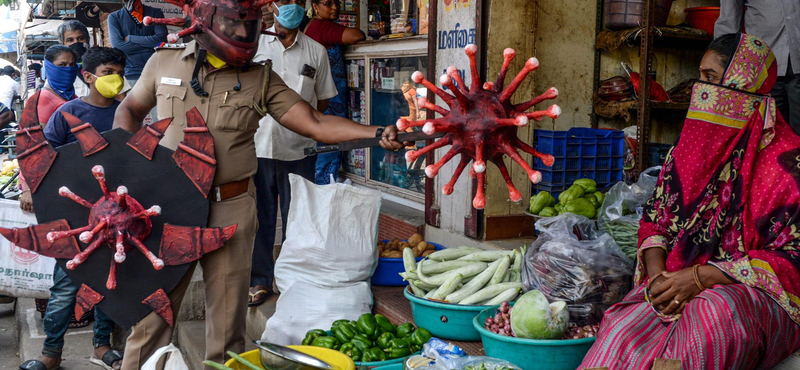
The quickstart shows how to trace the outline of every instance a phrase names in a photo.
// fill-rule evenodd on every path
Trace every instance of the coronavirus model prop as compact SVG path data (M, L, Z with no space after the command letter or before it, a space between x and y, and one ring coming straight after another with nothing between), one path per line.
M450 109L438 106L423 98L419 99L420 107L438 112L443 117L418 121L398 120L397 127L402 131L412 127L422 127L425 133L431 135L441 131L446 135L434 143L418 150L406 152L406 161L411 162L431 151L449 145L453 145L437 162L425 168L426 175L431 178L437 175L442 166L453 158L456 154L460 154L460 161L451 180L443 186L442 192L446 195L452 194L455 184L464 169L471 161L470 176L477 179L477 190L472 205L477 209L483 209L485 205L484 185L487 160L496 165L508 186L510 201L519 202L522 195L514 186L502 157L507 155L526 171L531 182L538 183L542 178L541 173L532 169L518 153L518 149L537 157L547 166L553 166L554 156L547 154L542 154L518 138L517 129L527 125L530 119L538 121L545 117L557 118L562 111L556 104L543 111L525 112L542 101L558 97L558 89L552 88L527 102L515 105L510 102L512 96L529 73L540 67L537 58L529 58L524 67L508 86L504 86L505 76L516 53L512 48L505 49L503 65L495 82L481 83L475 60L477 45L467 45L465 52L469 58L472 83L469 88L465 85L456 68L451 66L439 80L453 95L447 93L427 80L417 71L412 76L413 81L423 85L443 100Z
M206 229L209 205L208 195L216 172L213 138L196 108L188 111L183 140L174 152L158 145L172 119L161 120L145 127L134 135L120 128L101 134L91 125L67 113L63 114L77 142L54 149L44 137L36 112L38 97L37 93L28 100L17 134L20 168L32 192L38 225L17 229L0 228L0 234L19 247L56 259L70 278L80 286L75 312L78 317L98 304L116 323L128 328L152 311L159 313L171 326L173 317L168 294L188 271L192 262L219 248L234 235L237 225Z

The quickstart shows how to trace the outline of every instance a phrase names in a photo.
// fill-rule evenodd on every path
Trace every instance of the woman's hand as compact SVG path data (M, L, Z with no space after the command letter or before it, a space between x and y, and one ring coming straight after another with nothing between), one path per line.
M650 301L653 306L663 314L667 315L680 313L688 302L697 296L701 291L695 282L693 268L687 268L680 271L663 273L664 279L659 279L651 286L650 295Z
M20 207L23 211L28 212L33 212L33 204L32 199L31 192L27 190L25 190L20 196L19 200L20 202Z

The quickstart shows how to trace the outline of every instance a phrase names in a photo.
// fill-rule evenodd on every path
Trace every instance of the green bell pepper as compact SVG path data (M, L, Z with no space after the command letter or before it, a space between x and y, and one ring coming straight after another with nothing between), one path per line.
M605 198L605 196L604 194L600 192L597 192L593 194L601 205L602 205L603 202Z
M362 355L362 351L352 343L344 343L338 351L350 357L354 361L360 361Z
M379 348L384 349L385 349L390 347L390 341L396 338L394 334L390 333L386 332L388 333L384 333L380 336L378 338L376 342Z
M542 209L555 203L555 198L546 191L541 191L531 198L530 205L529 209L530 213L538 215Z
M391 323L388 318L387 319L384 315L378 314L375 315L376 322L378 326L382 331L384 333L395 333L397 328L397 326Z
M391 348L387 353L387 358L392 359L399 358L407 356L411 353L411 351L409 347L398 347L394 348Z
M551 217L556 216L557 212L553 207L545 207L539 214L539 216L544 217Z
M588 200L584 198L579 198L570 201L564 208L564 211L569 212L587 217L587 218L592 219L596 216L597 211L594 205Z
M351 341L354 337L357 332L351 327L349 323L347 324L343 324L333 328L332 334L342 343L347 343Z
M374 346L373 345L372 341L364 335L362 334L358 334L354 336L354 337L351 341L354 345L362 351L362 354L367 350Z
M558 213L562 211L563 210L563 206L560 202L553 207L556 212Z
M321 347L326 348L333 349L337 349L341 346L339 340L334 337L329 337L318 337L313 340L311 344L313 346Z
M331 331L333 331L333 329L342 324L345 324L350 322L349 320L343 319L341 320L337 320L332 323L331 327Z
M595 208L599 208L600 206L600 204L597 199L593 194L588 194L583 197L588 200Z
M406 348L410 347L410 339L408 338L394 338L389 341L389 348Z
M362 353L362 362L377 362L386 360L386 355L379 347L374 347Z
M586 193L594 193L596 190L597 184L594 180L586 178L582 178L574 181L573 184L576 184L582 186L585 190Z
M312 341L318 337L323 337L327 336L327 334L324 330L318 329L312 329L307 332L302 342L303 345L310 345Z
M413 332L415 328L414 328L413 324L409 323L404 323L406 324L399 325L396 334L397 339L398 338L404 338L410 336Z
M357 321L357 328L359 332L365 335L370 338L376 338L377 324L376 318L371 314L367 313L360 316Z
M412 345L423 345L429 341L432 337L432 334L425 328L420 327L415 330L410 337L410 341Z
M575 199L582 198L586 190L584 187L578 184L575 184L559 195L559 202L566 205L566 204Z

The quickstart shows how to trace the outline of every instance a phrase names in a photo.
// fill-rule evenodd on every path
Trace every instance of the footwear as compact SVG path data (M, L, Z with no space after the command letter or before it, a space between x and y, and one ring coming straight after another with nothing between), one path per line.
M102 356L102 359L99 359L93 355L90 359L91 363L102 367L107 370L115 370L113 366L114 363L122 361L123 357L123 353L118 350L111 349Z
M265 302L267 298L273 294L272 290L263 289L266 287L262 285L256 285L250 289L248 300L248 307L254 307L259 306Z
M56 370L60 369L60 365L52 369L47 369L44 363L38 360L39 359L35 359L33 360L28 360L23 363L19 367L20 370Z

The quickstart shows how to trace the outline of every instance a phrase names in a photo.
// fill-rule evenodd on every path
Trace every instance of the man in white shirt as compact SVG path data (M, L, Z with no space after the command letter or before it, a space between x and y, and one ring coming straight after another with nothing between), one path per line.
M288 176L291 172L314 182L316 156L306 157L303 149L316 146L316 142L293 132L279 124L268 114L259 122L260 126L255 136L256 149L259 165L254 181L256 185L259 229L256 235L252 264L249 305L256 306L264 302L272 292L273 275L274 271L273 248L275 241L278 208L280 208L283 229L285 234L291 196ZM323 46L299 31L300 22L304 13L305 0L279 0L267 5L268 11L272 12L276 21L269 31L285 35L281 37L261 35L255 61L272 60L274 72L282 78L288 87L293 89L311 105L321 112L326 110L329 99L338 94L331 75L327 51Z
M0 103L12 110L13 105L12 105L14 97L20 95L21 89L19 82L15 81L12 75L17 71L11 66L5 66L2 70L2 75L0 75Z

